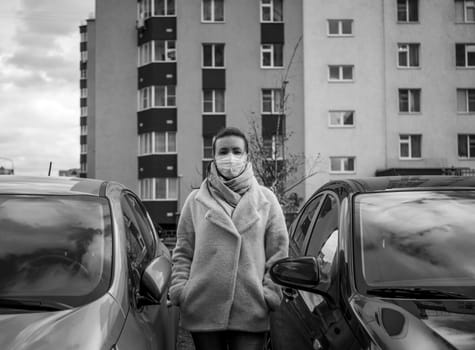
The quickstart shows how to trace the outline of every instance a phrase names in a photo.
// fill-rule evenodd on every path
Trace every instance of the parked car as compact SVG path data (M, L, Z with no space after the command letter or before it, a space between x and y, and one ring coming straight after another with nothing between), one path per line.
M283 286L285 299L272 317L271 345L274 350L289 349L366 349L430 350L447 349L475 349L475 177L442 177L400 177L356 179L329 182L315 192L303 207L290 229L290 257L277 262L271 268L271 279Z
M90 179L39 177L0 176L0 349L44 350L59 349L115 350L132 349L174 349L177 330L177 318L174 310L167 305L167 290L171 272L170 253L158 237L148 214L138 197L121 184Z

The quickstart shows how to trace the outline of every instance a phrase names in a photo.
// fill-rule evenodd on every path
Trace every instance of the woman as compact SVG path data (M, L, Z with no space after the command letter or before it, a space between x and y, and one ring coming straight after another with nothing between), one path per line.
M276 260L286 257L288 253L288 236L282 210L274 194L268 189L258 184L248 158L248 142L244 134L237 128L225 128L216 135L213 144L214 161L210 165L207 177L198 189L193 191L185 201L177 228L177 243L173 253L173 266L170 296L173 303L180 306L182 327L190 331L197 350L229 349L234 350L262 350L265 342L265 335L269 328L269 312L278 307L281 300L281 289L270 280L269 268Z

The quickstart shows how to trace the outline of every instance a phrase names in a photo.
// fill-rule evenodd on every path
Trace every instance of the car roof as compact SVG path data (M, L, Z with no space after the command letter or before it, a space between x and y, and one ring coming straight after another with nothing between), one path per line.
M321 189L334 189L340 187L346 187L349 192L372 192L396 190L408 189L413 190L418 189L422 189L475 188L475 176L391 176L387 177L354 178L331 181L324 185Z
M28 176L6 175L0 175L0 194L32 194L36 195L42 194L53 195L76 195L81 194L85 195L102 196L105 190L107 182L101 180L71 177Z

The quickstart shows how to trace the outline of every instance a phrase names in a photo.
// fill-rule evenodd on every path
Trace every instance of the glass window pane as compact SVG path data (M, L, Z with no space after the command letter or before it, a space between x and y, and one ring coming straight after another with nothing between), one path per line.
M468 150L467 135L458 135L458 156L460 157L464 157L464 158L468 157Z
M165 49L165 41L161 40L157 40L156 42L155 40L155 60L160 61L164 61L166 60Z
M469 156L470 158L474 158L475 156L475 135L469 135Z
M224 7L223 0L214 0L215 4L214 3L215 9L215 21L223 21L224 19Z
M412 155L410 155L414 158L420 158L421 156L421 135L412 135L411 140L411 145Z
M469 67L475 66L475 45L466 45L467 59L467 66L471 66Z
M176 91L176 86L174 85L169 85L166 87L167 93L167 106L171 107L176 106L176 94L175 89Z
M409 94L408 90L399 90L399 111L402 112L408 112L409 110L409 98L408 94Z
M170 199L177 199L178 197L178 182L177 178L168 178L168 194L167 198Z
M274 107L273 112L275 113L279 113L283 114L283 111L281 111L281 90L279 89L275 89L273 90L274 96Z
M406 45L400 45L398 49L398 58L399 66L404 67L405 67L408 65L407 58L407 49Z
M215 67L223 67L224 65L224 45L220 44L216 44L215 47Z
M165 86L156 86L154 87L155 91L155 107L165 106Z
M203 20L206 21L210 21L211 19L211 1L213 0L203 0L202 4L203 8Z
M224 91L225 90L215 90L215 105L216 107L215 112L224 112L225 108Z
M206 67L211 67L212 65L212 45L210 44L207 44L203 45L203 66Z
M353 125L353 116L354 112L352 111L346 111L348 112L344 112L343 120L344 118L343 124L346 125Z
M420 112L420 90L411 90L411 97L412 95L411 102L411 112Z
M405 21L407 20L406 11L406 0L398 0L397 3L397 20L400 21Z
M341 158L333 157L331 159L330 157L331 165L331 171L341 171Z
M409 156L409 147L408 143L400 143L400 156L404 158L410 157Z
M413 22L414 21L418 21L418 0L407 0L409 5L409 21Z
M347 35L352 34L352 21L350 20L343 20L342 23L342 34L343 34Z
M262 51L262 65L263 67L267 67L271 66L272 62L271 61L271 52L267 51Z
M352 80L353 78L353 67L351 66L343 66L343 79L346 80Z
M468 100L468 111L471 112L475 112L475 89L469 89L467 90Z
M274 0L274 21L282 21L283 19L283 7L282 0Z
M165 0L155 0L155 11L154 15L165 15Z
M156 185L155 192L155 199L166 199L166 178L156 178L155 181L155 187Z
M410 65L413 67L418 67L419 65L419 46L418 44L414 44L410 46L410 52L409 50L410 58Z
M167 0L167 15L175 15L175 0Z
M283 45L279 44L274 44L274 66L277 67L282 67L283 65Z
M340 79L339 74L339 66L329 66L329 76L331 80L338 80Z
M157 152L161 153L166 152L166 147L165 141L166 143L165 134L166 133L157 133L159 132L155 133L155 152Z
M337 20L329 20L328 24L329 26L329 34L339 34L339 24Z
M168 152L176 152L176 133L172 132L169 132L168 135Z
M213 112L213 105L212 90L203 90L203 111L206 112Z
M272 111L272 94L270 89L265 89L267 90L262 90L262 111L267 113L271 113Z
M271 21L271 8L268 6L262 6L262 21Z

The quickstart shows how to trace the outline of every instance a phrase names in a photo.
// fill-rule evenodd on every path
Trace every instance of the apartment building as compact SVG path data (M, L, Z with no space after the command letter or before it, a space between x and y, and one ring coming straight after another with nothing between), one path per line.
M402 174L436 174L473 172L475 165L475 2L467 0L335 0L330 2L321 0L303 0L305 123L305 149L307 156L319 154L318 174L308 179L305 192L309 194L326 181L345 177Z
M81 53L87 48L87 59L81 63L81 68L87 67L80 89L87 88L87 97L81 97L81 131L87 134L81 134L81 175L119 181L136 191L143 200L155 224L164 231L173 232L184 200L191 190L198 187L206 173L206 168L212 157L212 138L224 126L235 126L250 133L252 122L256 123L267 147L271 149L277 145L281 134L293 134L286 143L288 154L304 154L303 127L303 44L299 45L302 35L302 0L244 0L240 1L218 0L185 1L167 0L102 0L96 2L96 18L80 28L80 33L87 32L87 44L81 43ZM294 189L300 196L304 196L304 185ZM279 107L284 96L286 103L285 113Z

